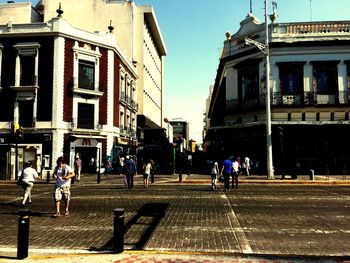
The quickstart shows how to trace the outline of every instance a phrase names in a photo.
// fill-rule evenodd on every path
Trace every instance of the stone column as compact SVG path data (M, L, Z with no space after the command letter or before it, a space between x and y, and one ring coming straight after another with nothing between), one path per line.
M21 76L20 67L21 69L20 64L20 57L19 52L18 50L16 55L15 70L15 86L18 87L20 86L20 78Z

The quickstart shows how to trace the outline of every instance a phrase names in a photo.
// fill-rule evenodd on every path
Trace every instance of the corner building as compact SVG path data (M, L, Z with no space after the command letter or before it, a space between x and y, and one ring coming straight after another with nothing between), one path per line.
M132 132L136 132L138 141L138 145L142 147L144 143L144 130L152 128L158 129L164 127L163 117L164 71L164 59L167 53L162 34L154 11L152 6L137 6L134 1L120 0L82 0L78 1L66 0L40 0L36 7L45 21L56 15L56 11L60 4L64 12L64 17L75 27L92 32L98 31L105 32L110 24L116 28L113 32L121 49L132 62L138 76L137 86L135 92L135 99L137 110L137 127L132 127ZM124 148L129 143L124 140L119 140L119 146ZM134 118L127 112L123 112L125 118ZM122 74L121 82L125 80ZM128 123L124 128L129 129Z
M350 21L321 21L316 22L281 23L273 22L269 24L270 75L271 113L273 160L275 174L309 173L309 169L314 169L316 174L346 174L350 168L349 138L350 130L349 112L350 70ZM247 45L246 38L265 44L265 25L250 13L240 24L240 29L234 34L227 33L218 69L209 109L210 127L205 139L208 150L224 159L230 156L248 156L259 163L258 172L266 174L266 117L265 56L255 45Z
M136 128L136 91L137 74L132 63L120 48L112 31L104 33L97 32L93 33L73 27L65 18L56 15L46 22L42 22L42 15L32 7L30 3L0 4L0 63L1 67L0 114L0 179L12 179L16 177L14 168L16 161L20 170L24 162L32 161L36 169L44 174L53 168L57 157L63 155L71 166L75 157L79 154L83 164L83 171L87 171L89 161L93 158L98 165L105 156L113 156L116 143L123 138L131 145L136 145L136 134L130 131ZM18 154L15 154L15 146L11 133L11 126L17 120L23 128L23 140L18 142ZM26 11L8 17L8 10L16 8ZM128 112L124 116L121 112ZM126 123L129 129L125 130Z

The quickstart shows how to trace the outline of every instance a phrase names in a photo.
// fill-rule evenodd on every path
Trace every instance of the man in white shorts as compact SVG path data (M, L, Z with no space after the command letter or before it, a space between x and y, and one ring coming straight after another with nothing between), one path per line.
M70 190L71 182L71 178L74 177L74 172L71 167L64 163L64 161L63 157L59 157L56 162L57 166L55 167L53 175L56 180L55 191L54 190L55 208L56 211L54 215L56 217L60 216L60 203L63 197L65 204L65 215L69 215L70 196L71 196Z

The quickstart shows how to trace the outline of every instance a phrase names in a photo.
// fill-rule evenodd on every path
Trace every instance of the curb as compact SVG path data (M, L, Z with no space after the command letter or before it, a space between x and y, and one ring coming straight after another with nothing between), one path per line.
M240 179L239 184L256 184L275 185L279 185L283 184L288 185L294 184L299 185L323 185L327 186L332 185L343 185L350 186L350 180L348 181L339 180L325 181L320 181L292 180L241 180ZM210 185L211 184L211 180L200 180L190 179L188 180L184 180L181 182L176 182L174 183L185 184L206 184Z

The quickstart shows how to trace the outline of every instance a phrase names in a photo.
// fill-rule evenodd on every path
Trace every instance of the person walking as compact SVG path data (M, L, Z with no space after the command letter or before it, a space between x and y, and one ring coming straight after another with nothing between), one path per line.
M249 157L247 155L244 159L242 166L243 166L243 170L245 175L248 176L250 175L251 166L251 162Z
M69 210L71 194L70 190L71 184L71 178L75 176L73 171L69 165L65 164L63 157L59 157L56 162L57 165L54 170L53 176L56 180L55 188L54 192L55 208L55 212L54 216L56 217L60 216L60 204L62 199L64 199L65 205L65 215L69 215Z
M240 174L241 170L240 161L240 157L236 157L235 161L232 164L232 186L233 190L234 188L238 189L238 178ZM236 187L235 185L236 183Z
M211 182L212 190L218 189L217 188L217 175L219 174L219 170L218 163L214 160L215 161L211 160L208 161L210 172L211 178Z
M77 181L78 182L80 181L81 171L81 159L78 157L76 157L74 164L74 168L75 178Z
M129 190L130 189L134 187L134 177L136 174L137 170L135 161L129 156L128 155L124 165L124 175L126 178L126 182Z
M144 187L147 188L148 188L149 181L151 173L152 167L151 163L152 162L148 161L143 165L143 175Z
M222 168L220 174L223 175L224 179L224 184L225 190L226 192L230 191L230 178L232 171L232 162L229 157L228 159L224 160Z
M154 183L154 179L156 178L154 178L156 170L156 165L154 160L152 158L150 161L152 167L150 175L151 181L151 183Z
M32 163L33 162L29 161L24 164L24 168L22 172L22 186L24 190L24 192L22 201L21 205L24 207L26 203L27 199L28 201L28 203L31 204L32 202L31 195L31 191L34 185L35 179L39 179L40 180L39 176L37 172L33 167L32 169Z

